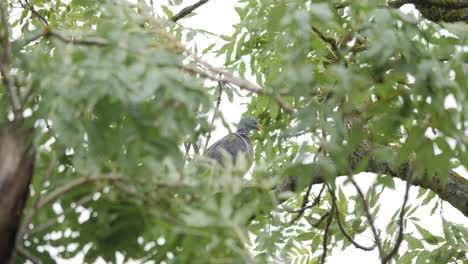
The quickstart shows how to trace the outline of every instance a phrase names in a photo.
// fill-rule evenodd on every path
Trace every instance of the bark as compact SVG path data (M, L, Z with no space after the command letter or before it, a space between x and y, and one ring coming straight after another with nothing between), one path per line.
M440 177L436 175L426 175L411 182L412 186L419 186L430 190L437 194L442 199L449 203L461 212L468 217L468 180L454 171L449 171L446 182L444 183L440 181ZM368 147L361 148L355 151L350 158L352 164L357 164L364 159L368 159L367 165L364 169L356 170L357 166L353 166L353 173L368 172L379 174L384 174L390 177L395 177L406 181L411 169L414 169L414 160L408 161L398 166L393 165L384 160L380 160L372 154L372 148ZM303 186L297 186L297 176L289 176L285 181L276 188L276 194L278 195L283 192L294 191L298 188L302 189ZM315 168L315 164L308 164L310 168L305 171L310 171L312 175L312 184L318 184L323 183L325 179L320 173L320 170ZM383 147L396 154L399 148L394 147ZM338 172L337 176L347 175L349 173L343 172Z
M405 4L414 4L415 8L421 13L421 15L427 19L437 22L441 21L448 22L454 22L463 21L468 22L468 1L466 0L403 0L389 0L388 5L395 8L399 8Z
M30 131L23 129L19 123L9 123L5 125L0 125L0 192L1 196L0 201L0 263L9 263L15 246L16 235L19 227L23 210L28 192L28 188L33 174L34 160L34 154L31 147L30 136Z

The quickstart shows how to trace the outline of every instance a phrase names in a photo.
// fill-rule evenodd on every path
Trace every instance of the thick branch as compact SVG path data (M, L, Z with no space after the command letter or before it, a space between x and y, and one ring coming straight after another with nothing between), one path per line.
M468 8L468 0L447 1L445 0L390 0L387 5L398 8L405 4L421 4L434 6L438 7L449 8Z
M42 197L41 198L41 193L45 183L52 174L52 172L56 162L56 157L55 153L54 153L46 171L46 174L42 176L41 184L40 184L38 189L36 190L37 194L30 212L24 217L21 224L19 230L19 234L21 234L17 237L21 237L21 236L28 225L31 223L32 219L39 209L39 205Z
M468 0L455 0L451 1L443 0L392 0L388 1L388 5L395 8L398 8L405 4L414 4L415 6L424 18L437 22L440 21L450 22L454 22L463 21L468 22Z
M16 235L18 231L27 194L29 185L33 174L34 160L34 155L32 152L30 144L30 131L24 129L17 124L11 123L7 125L0 125L0 191L1 195L0 202L0 263L9 263L11 254L14 248Z
M454 171L450 171L447 177L446 185L442 186L437 183L438 175L429 175L423 178L418 178L411 182L411 185L418 186L431 190L435 193L442 199L446 201L456 208L466 216L468 216L468 179L464 178ZM353 167L354 173L365 172L370 172L380 174L385 174L390 176L399 178L406 181L407 179L407 171L410 166L407 162L396 168L384 160L380 160L373 156L370 148L359 150L359 153L355 152L351 158L356 161L354 164L358 164L362 160L368 158L367 167L358 171ZM296 187L296 177L292 175L276 188L276 194L278 195L283 192L291 191L295 191ZM318 169L312 176L314 184L319 184L324 182L324 178L320 173ZM396 153L398 152L398 148L394 147L386 147L389 152ZM303 165L308 166L311 171L315 166L315 164ZM337 172L338 176L349 174L346 172Z

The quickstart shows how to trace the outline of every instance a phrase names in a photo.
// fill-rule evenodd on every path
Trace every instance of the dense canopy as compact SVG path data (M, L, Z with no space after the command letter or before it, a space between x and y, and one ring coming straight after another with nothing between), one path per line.
M64 259L93 263L98 260L149 263L324 263L351 248L379 263L460 263L468 258L468 179L460 174L468 167L468 4L467 0L389 1L333 0L329 1L279 0L240 0L235 3L236 21L232 30L220 34L190 25L193 18L202 17L211 23L208 5L220 0L183 1L67 0L9 0L0 2L0 194L0 262L54 263ZM229 163L206 173L199 173L205 152L216 128L233 128L235 110L238 116L255 116L264 131L252 135L254 167L246 174L250 162ZM222 106L230 102L237 106L228 110Z

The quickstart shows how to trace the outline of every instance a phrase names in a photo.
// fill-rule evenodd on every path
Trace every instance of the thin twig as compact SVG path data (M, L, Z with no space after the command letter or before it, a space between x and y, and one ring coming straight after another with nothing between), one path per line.
M288 223L290 224L294 223L297 219L299 219L307 208L307 204L309 201L309 197L313 184L313 180L312 180L309 185L305 195L304 194L302 205L301 203L301 208L299 209L298 214ZM318 195L315 199L311 206L308 208L311 208L318 204L320 201L322 193L325 188L325 184L324 184ZM318 156L322 150L322 147L320 146L317 152L314 157L313 162L314 164L317 160Z
M147 197L129 188L123 184L116 184L116 182L123 180L123 176L113 175L106 175L102 176L93 176L80 178L76 180L70 182L59 187L42 199L39 203L37 207L38 209L31 215L31 219L34 217L38 210L42 208L48 204L54 201L64 194L76 188L85 184L94 182L99 181L109 181L114 182L114 186L127 193L142 200L146 203L150 203L154 205ZM36 229L34 229L28 234L36 233L41 231L56 223L57 220L60 215L56 218L51 220ZM86 196L81 199L77 202L77 206L84 204L88 202L92 199L92 194L90 197ZM164 219L173 221L175 219L169 215L158 210L157 214L164 218ZM158 187L175 186L160 183ZM63 213L64 214L70 213L68 211ZM180 187L179 185L176 186Z
M29 33L28 36L24 38L16 40L13 42L19 46L24 47L37 40L45 36L46 35L44 31L45 30L41 30L31 35Z
M141 201L145 204L151 206L152 210L153 208L155 212L161 218L171 222L174 223L178 220L174 218L174 217L167 213L163 210L150 199L146 196L130 188L126 185L118 182L114 182L113 185L120 190L128 194Z
M289 225L293 223L302 216L305 210L308 209L312 208L317 205L320 201L322 194L322 193L325 188L325 183L322 187L322 188L319 193L315 198L312 204L308 205L307 205L309 201L308 197L309 197L311 189L312 189L313 183L309 184L309 185L305 195L304 196L303 201L301 205L301 208L293 212L298 213L289 223Z
M104 185L93 192L89 194L84 196L77 201L75 202L75 206L71 207L68 208L61 213L50 219L45 223L32 229L28 230L26 230L25 234L30 235L41 232L49 228L58 222L60 217L67 215L72 212L73 212L80 206L82 206L92 201L93 201L93 197L95 193L99 192L100 190L104 188Z
M90 183L98 181L119 181L123 179L122 176L110 174L111 175L102 175L85 177L79 178L73 181L71 181L57 188L42 199L37 206L37 210L36 212L50 203L56 200L61 196L70 191L80 186Z
M327 212L319 218L316 222L312 222L312 220L307 217L305 217L305 218L310 225L315 228L316 228L326 219L327 219L331 212L332 211L329 211Z
M57 31L53 29L49 28L45 30L45 36L49 37L50 36L54 37L58 39L63 42L72 44L88 46L106 46L110 44L110 42L106 39L98 37L78 38L68 38L62 35Z
M196 3L190 6L183 8L180 12L173 16L170 20L174 21L172 22L177 22L177 21L193 12L196 9L209 1L210 0L201 0Z
M312 208L316 206L320 200L322 193L325 187L325 184L320 191L318 195L314 200L312 204L302 207L305 209L309 209ZM296 210L293 212L297 213L302 209L298 209L300 210Z
M103 38L97 37L91 37L85 38L81 37L77 38L72 37L68 37L64 35L60 32L53 28L49 27L45 27L37 33L26 39L18 40L16 41L22 41L25 43L21 43L21 46L26 46L30 43L39 39L43 37L53 37L63 42L76 45L91 46L95 46L104 47L112 43L108 40ZM120 48L128 48L124 46L119 45Z
M320 259L320 263L323 264L325 263L325 261L327 254L327 250L328 238L330 226L334 216L334 214L332 213L335 209L335 205L336 205L335 201L334 194L331 194L332 200L332 207L329 214L325 229L324 233L323 242L323 252Z
M36 209L31 211L31 212L25 219L25 220L21 226L19 233L18 238L22 237L22 236L26 230L27 226L32 220L40 209L41 209L50 203L56 200L61 196L70 191L80 186L90 183L103 180L112 181L118 181L123 179L123 177L116 175L106 175L102 176L95 176L83 177L67 183L57 188L42 199L36 204Z
M372 251L377 245L375 242L374 245L367 247L360 244L355 241L351 236L345 229L340 219L338 208L339 207L335 206L335 217L339 227L342 233L356 248L361 249L365 251Z
M305 210L305 207L308 202L308 198L310 194L313 185L311 182L308 187L306 192L303 198L302 205L301 203L301 207L298 211L298 214L289 221L288 225L290 225L294 223L295 221L301 217Z
M270 91L263 88L258 85L251 82L245 79L240 78L233 75L233 74L222 68L215 67L207 62L202 60L197 57L194 57L195 60L207 68L211 71L224 76L220 78L215 76L214 76L209 73L198 68L193 66L180 63L176 65L182 69L188 72L193 74L197 74L206 79L214 81L230 83L242 89L261 95L265 95L274 97L277 103L285 112L289 113L294 110L292 106L285 101L280 97L275 95Z
M20 5L25 9L29 9L33 15L35 15L43 25L44 26L49 26L49 24L47 20L46 20L44 16L37 12L34 7L29 1L30 0L25 0L24 3L21 1L20 0Z
M3 51L1 55L0 68L0 72L2 76L2 80L6 89L7 94L11 104L15 119L22 119L22 107L12 78L10 75L11 51L11 47L8 17L8 12L6 4L3 0L0 4L0 14L2 21L2 29L0 33L0 37L2 41L2 47Z
M330 45L332 49L336 59L340 60L342 58L340 50L337 43L335 39L331 37L329 37L322 33L317 27L313 26L312 25L312 29L319 37L319 38Z
M218 96L215 109L212 118L211 123L211 127L213 127L216 115L217 115L221 101L222 94L224 86L224 83L220 82L218 82L218 86L219 90ZM206 153L211 136L211 134L212 130L210 130L207 136L207 138L205 144L203 153Z
M403 239L404 235L403 233L404 229L404 222L405 208L408 201L409 195L409 191L411 186L412 178L414 178L414 173L412 173L411 177L407 180L406 184L406 188L402 206L400 210L399 221L399 230L395 245L394 246L391 250L383 259L383 264L385 264L389 262L393 256L397 253Z
M30 261L34 264L42 264L42 262L39 258L35 256L31 253L25 248L22 246L18 246L20 247L16 247L16 251L18 254L19 255Z
M376 227L375 226L374 220L372 214L370 213L370 209L368 204L365 198L364 194L360 188L354 180L352 176L352 172L350 172L349 177L351 181L351 182L356 189L360 198L367 218L376 244L379 251L379 256L383 258L383 252L382 245L381 243L379 234Z
M188 161L187 160L189 156L189 152L192 145L191 142L185 141L187 142L184 142L185 153L184 156L184 161Z

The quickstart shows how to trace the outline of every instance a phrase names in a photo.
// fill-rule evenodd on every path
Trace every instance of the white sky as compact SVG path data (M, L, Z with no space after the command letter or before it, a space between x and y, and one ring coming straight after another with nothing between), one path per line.
M179 22L188 27L192 28L203 29L214 33L228 35L234 32L233 26L239 19L234 9L236 1L228 0L212 0L196 10L197 15L192 17L180 20ZM401 205L405 188L405 183L397 179L396 181L396 191L386 191L381 195L382 206L376 223L379 229L384 230L391 216ZM331 264L352 263L378 263L378 255L377 251L367 252L361 250L355 249L352 246L341 252L337 249L331 255L327 257L327 263ZM241 98L235 97L233 103L230 103L224 95L220 109L230 124L238 122L246 108L243 103L248 102L248 98ZM419 224L432 232L436 234L442 235L442 225L440 217L436 216L430 216L429 212L433 208L434 202L432 202L428 205L420 209L414 214L422 220ZM468 227L468 221L466 217L447 203L443 203L444 216L450 221L461 224ZM372 174L364 173L356 178L359 185L366 190L373 182L375 178ZM207 38L200 36L196 36L194 40L199 50L202 50L216 40L212 38ZM217 129L213 132L211 142L215 142L226 134L227 130L218 121ZM224 62L224 58L216 58L212 56L206 56L205 59L216 66L222 66ZM56 259L60 263L82 263L83 257L78 256L70 260ZM372 241L370 233L365 237L358 237L357 240L365 245L370 245ZM173 10L174 14L184 7L197 2L196 0L185 0L178 10ZM355 194L355 189L349 185L344 187L346 194ZM416 197L417 193L416 188L411 188L409 203ZM168 1L154 1L156 6L166 3ZM406 12L412 11L411 6L404 6ZM405 249L405 243L401 247L401 252ZM318 185L313 188L317 193ZM415 231L410 228L407 232L411 232ZM119 264L122 260L121 256L119 256ZM418 236L417 231L413 235ZM255 79L249 78L252 82ZM242 92L243 95L247 93Z

